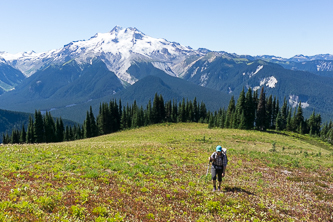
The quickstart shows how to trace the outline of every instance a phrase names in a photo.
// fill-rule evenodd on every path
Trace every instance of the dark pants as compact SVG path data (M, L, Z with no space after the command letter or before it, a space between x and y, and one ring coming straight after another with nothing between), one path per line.
M216 174L218 177L218 181L220 181L221 183L222 179L222 173L225 171L224 166L219 167L212 165L211 172L212 180L216 180Z

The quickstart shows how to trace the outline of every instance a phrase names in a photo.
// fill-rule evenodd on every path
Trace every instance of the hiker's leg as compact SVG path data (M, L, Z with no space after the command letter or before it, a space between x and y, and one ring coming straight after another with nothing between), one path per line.
M217 173L218 175L218 184L219 182L218 190L221 191L221 186L222 178L222 174L223 170L221 168L220 171L219 169Z
M213 183L214 190L216 190L216 170L212 165L211 171L211 175Z

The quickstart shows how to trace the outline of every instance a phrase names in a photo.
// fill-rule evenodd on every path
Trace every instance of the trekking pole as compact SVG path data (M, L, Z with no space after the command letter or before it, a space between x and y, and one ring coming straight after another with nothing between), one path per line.
M206 176L208 175L209 165L210 167L210 161L209 161L207 169Z

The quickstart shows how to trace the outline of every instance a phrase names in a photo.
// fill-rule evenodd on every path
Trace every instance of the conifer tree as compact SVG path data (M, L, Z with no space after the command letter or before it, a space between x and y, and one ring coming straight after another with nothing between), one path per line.
M64 141L64 126L61 116L58 120L58 117L56 121L55 131L56 139L55 138L56 142L60 142Z
M259 100L258 97L258 90L254 90L253 93L253 98L252 96L253 101L254 113L254 123L256 118L257 113L256 115Z
M297 127L295 127L297 131L302 132L303 132L304 120L302 108L301 103L300 101L297 109L297 113L295 117L295 126Z
M293 130L292 123L292 116L291 112L292 114L292 109L289 109L289 110L286 121L286 125L285 129L288 131L292 131ZM283 125L284 123L283 119L281 117L282 121L281 119L282 123L282 129L284 129L283 127L285 126Z
M29 121L28 128L26 136L26 142L29 143L33 143L35 142L34 137L34 125L33 120L31 116L29 116Z
M146 125L149 125L153 123L152 107L151 101L151 100L148 101L147 110L147 118L146 122L147 121Z
M107 130L108 125L108 121L109 117L107 113L108 109L107 104L103 103L104 104L100 104L99 111L99 115L97 117L97 124L99 135L103 135L107 133L108 129Z
M278 112L276 119L275 125L275 129L279 131L280 131L282 127L281 128L282 124L281 117L281 112Z
M167 122L172 122L172 107L171 100L170 100L166 102L165 107L165 116L166 114L165 118Z
M14 144L18 144L20 141L20 134L18 130L17 129L13 129L12 132L11 138L11 142L9 143Z
M245 112L244 112L246 124L246 129L252 129L254 125L255 116L255 112L256 108L254 105L253 99L252 96L252 90L253 89L249 88L246 94L245 99Z
M234 128L239 128L239 123L240 125L242 113L244 113L246 105L245 107L245 96L244 87L241 92L237 101L237 104L235 110L236 116L235 114L234 124ZM245 122L245 119L244 120Z
M316 136L317 135L320 136L320 132L322 121L321 115L319 114L318 113L315 117L315 128L314 132Z
M225 124L226 113L225 109L223 109L220 116L219 121L219 126L220 128L224 128L225 127L224 123Z
M122 110L121 123L121 129L125 129L128 128L127 121L128 123L127 118L127 113L125 107L123 111Z
M67 126L65 127L65 131L64 140L66 141L70 141L70 134L69 127Z
M315 127L316 129L315 124L315 112L314 110L308 120L309 132L309 134L313 136L317 134L316 133L315 131L316 131Z
M187 104L186 108L187 112L187 120L191 122L194 122L194 114L192 101L188 101Z
M55 142L55 124L50 112L46 112L45 116L44 117L43 124L44 122L44 134L45 142L47 143L51 142Z
M152 118L153 122L151 123L159 123L161 117L160 114L160 109L159 111L160 105L159 97L156 92L154 98L153 102L152 113Z
M158 103L159 117L159 118L158 122L164 122L165 120L165 115L166 117L165 111L165 107L164 100L161 94L159 97Z
M233 126L233 120L235 109L235 103L234 96L232 96L229 102L228 109L227 108L227 113L225 125L226 128L232 128Z
M2 143L4 144L8 144L6 137L6 136L3 132L2 137Z
M207 116L207 111L206 106L203 101L202 101L200 105L200 115L198 116L200 116L199 120L200 118L202 123L203 121L204 123L208 120L206 120Z
M178 122L186 122L186 110L185 106L186 108L185 99L184 97L182 101L179 105L179 115L178 120L179 118Z
M243 111L241 115L240 122L238 126L239 129L246 129L247 128L245 116L244 111Z
M272 116L273 104L272 95L270 95L268 99L266 101L266 115L265 128L268 129L272 128L272 118L273 120Z
M35 111L35 115L34 128L34 140L36 143L40 143L44 142L44 126L43 119L42 115L40 111Z
M287 119L289 114L288 105L287 107L287 102L286 98L284 98L283 107L282 105L281 112L281 130L282 130L286 129L287 126ZM292 126L290 125L289 125L289 128ZM289 129L287 129L287 130L291 130Z
M264 131L266 130L265 125L266 127L266 112L265 97L264 86L263 88L262 86L257 109L256 123L256 127L260 130Z
M229 120L230 117L231 116L226 113L224 123L224 128L230 128L230 118Z
M132 116L131 120L132 118L131 124L133 128L139 127L140 123L139 124L139 120L140 122L139 117L140 119L139 114L139 110L137 106L136 101L134 101L132 108Z
M122 109L119 107L120 105L121 105L121 101L119 100L119 106L116 101L115 99L111 106L110 107L109 116L110 121L108 121L108 124L110 124L109 132L115 132L120 130L121 118Z
M92 137L92 132L90 118L89 112L87 110L86 118L84 122L84 138L88 138Z
M194 122L198 122L199 118L199 110L197 100L195 96L193 103L193 120Z
M91 136L92 137L98 136L98 130L94 115L92 109L91 105L90 108L89 116L90 120Z
M214 116L213 115L209 115L208 128L213 128L214 126Z
M296 120L296 114L297 108L295 108L293 114L292 118L291 119L291 131L295 131L294 132L297 130L298 126Z
M19 142L22 144L26 142L26 133L25 129L24 124L22 124L22 128L21 129Z
M172 109L172 122L177 122L178 116L178 110L177 101L173 100Z
M272 124L271 128L274 129L276 128L276 120L279 110L279 103L275 96L274 97L272 107L272 118L271 122Z
M3 143L5 144L9 144L11 141L11 139L7 131L6 134L4 137Z

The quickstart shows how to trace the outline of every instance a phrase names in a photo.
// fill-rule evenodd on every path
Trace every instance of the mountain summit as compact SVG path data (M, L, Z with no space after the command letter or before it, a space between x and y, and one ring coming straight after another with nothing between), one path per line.
M57 50L52 50L45 53L24 53L15 56L5 53L0 54L0 58L2 57L8 64L19 70L27 76L29 76L36 72L37 70L50 64L60 64L72 60L74 60L80 64L91 63L92 59L99 58L107 65L108 69L116 74L118 78L127 83L132 84L138 80L128 74L127 70L133 62L153 62L153 64L171 75L178 76L182 70L174 67L190 55L200 54L200 53L188 47L183 46L177 43L170 42L164 39L159 39L147 36L136 28L123 28L119 26L115 26L109 33L97 33L88 40L74 41Z

